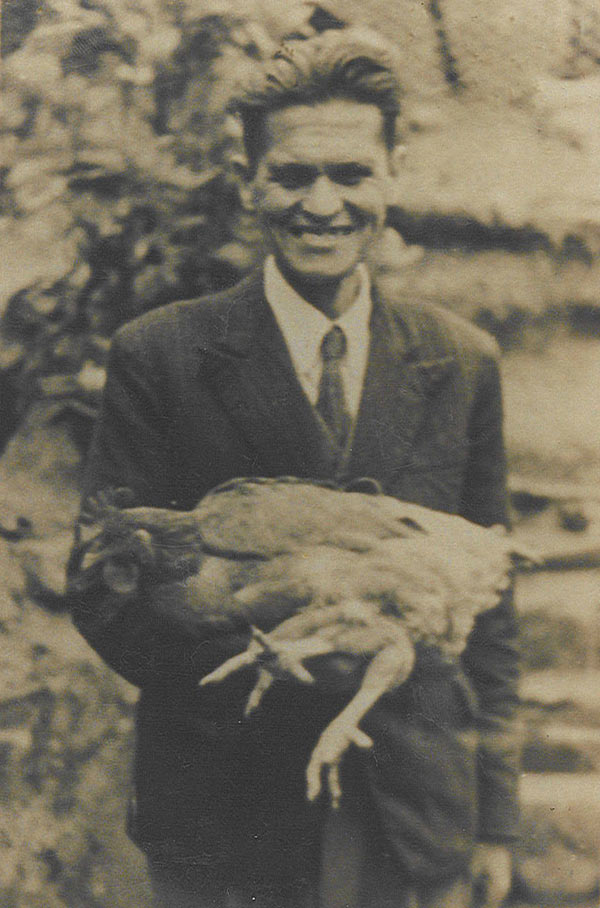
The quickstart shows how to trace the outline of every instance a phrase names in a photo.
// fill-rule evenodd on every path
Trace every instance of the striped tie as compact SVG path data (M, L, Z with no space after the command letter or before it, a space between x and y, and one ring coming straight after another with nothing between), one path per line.
M343 330L338 325L334 325L324 336L320 348L323 365L316 408L330 431L336 443L340 448L344 447L347 440L350 427L350 417L346 409L343 381L341 371L341 363L346 353L347 343Z

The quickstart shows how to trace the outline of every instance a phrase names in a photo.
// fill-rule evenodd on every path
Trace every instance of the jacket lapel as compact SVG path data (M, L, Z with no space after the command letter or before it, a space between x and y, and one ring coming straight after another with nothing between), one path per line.
M383 479L414 463L414 446L419 430L427 420L431 400L446 382L455 364L453 359L430 349L430 345L424 342L420 310L407 305L400 319L394 316L374 289L373 313L371 323L371 344L367 371L348 466L348 475L355 476L364 475Z
M352 440L345 457L339 464L339 452L333 446L298 381L284 340L264 295L262 273L259 269L240 283L232 295L227 321L223 322L215 344L199 351L201 381L209 383L233 422L246 439L256 458L248 472L345 480L363 475L383 479L413 463L414 438L427 418L430 400L444 384L456 363L424 342L421 310L407 305L400 319L394 316L373 287L374 297L369 358L361 402Z
M264 472L272 475L329 476L333 454L331 447L297 378L284 340L265 297L261 272L255 272L239 285L228 314L228 318L214 347L200 351L201 380L210 384L234 423L245 437L257 457L253 472Z

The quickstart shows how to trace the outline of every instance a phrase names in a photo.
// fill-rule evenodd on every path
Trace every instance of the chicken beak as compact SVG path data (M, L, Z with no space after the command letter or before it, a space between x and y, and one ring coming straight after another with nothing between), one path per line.
M125 546L121 540L112 544L103 544L101 536L94 539L80 561L79 572L86 573L99 565L105 564L112 559L122 560L123 556L128 553L145 562L153 559L154 551L151 533L143 529L139 529L132 534L130 544Z

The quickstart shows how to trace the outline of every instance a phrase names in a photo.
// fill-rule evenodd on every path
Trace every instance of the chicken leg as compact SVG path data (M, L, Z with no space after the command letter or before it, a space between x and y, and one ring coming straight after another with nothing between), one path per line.
M359 728L359 722L382 695L405 682L413 669L415 657L414 648L407 634L404 639L385 647L370 662L357 693L335 719L325 728L313 750L306 772L308 800L315 801L322 789L322 775L325 770L327 787L333 808L338 808L342 794L339 771L342 758L352 744L368 751L373 745L372 739Z

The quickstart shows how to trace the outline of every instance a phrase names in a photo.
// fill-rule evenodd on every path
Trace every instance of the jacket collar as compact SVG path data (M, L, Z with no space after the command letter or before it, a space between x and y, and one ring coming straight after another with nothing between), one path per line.
M229 297L228 316L221 321L214 347L199 347L205 352L209 349L226 356L244 357L255 352L256 348L272 341L271 329L266 338L263 332L265 326L271 327L276 324L265 296L262 266L254 270L227 293ZM379 326L389 332L389 353L397 360L403 360L416 370L427 389L434 390L446 379L456 364L453 355L433 356L422 338L420 310L407 302L403 309L400 324L392 317L390 310L374 282L372 291L374 304L371 319L371 331Z

